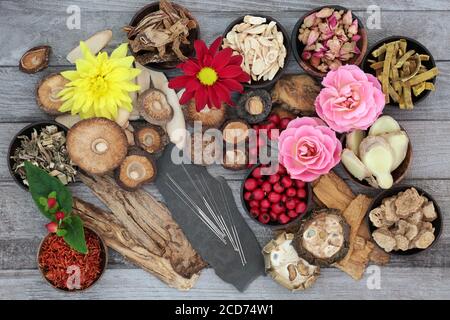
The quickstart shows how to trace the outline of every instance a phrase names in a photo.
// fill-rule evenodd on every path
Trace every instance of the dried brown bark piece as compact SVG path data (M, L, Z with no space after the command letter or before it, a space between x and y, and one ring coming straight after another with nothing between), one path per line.
M315 195L326 207L340 210L344 211L355 197L349 186L337 175L333 171L328 174L322 176L313 183L313 191Z

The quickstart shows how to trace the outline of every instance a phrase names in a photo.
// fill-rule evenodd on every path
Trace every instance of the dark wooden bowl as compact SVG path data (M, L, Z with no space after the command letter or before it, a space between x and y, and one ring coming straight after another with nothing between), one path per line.
M275 84L282 75L287 68L289 61L290 52L291 50L289 42L289 36L286 30L278 21L273 18L269 16L257 13L249 13L238 18L233 21L228 25L223 34L223 38L226 38L226 36L236 24L242 23L246 15L258 16L259 17L266 18L266 22L268 23L272 21L276 22L277 27L278 31L283 32L283 43L286 49L286 54L284 67L279 70L272 80L262 81L264 80L256 81L252 81L249 83L243 83L243 86L247 88L254 89L269 88Z
M197 28L190 31L188 38L190 45L181 45L180 48L183 53L186 57L192 57L194 54L194 41L200 38L200 28L198 22L186 8L178 4L172 3L172 4L176 9L180 9L185 11L186 15L191 19L197 21ZM159 10L159 2L154 2L147 5L142 8L134 15L129 24L131 26L135 26L146 16L151 13ZM149 63L144 66L150 69L161 72L173 69L182 61L171 61L173 62ZM136 53L130 50L132 54L135 58L145 53L144 51L140 51Z
M410 50L411 49L416 51L416 53L428 55L430 57L429 61L422 61L422 64L429 69L436 67L436 64L434 58L428 49L420 43L414 39L402 36L391 36L381 40L377 42L372 46L371 46L363 60L361 66L365 73L369 73L376 76L375 71L371 68L368 60L372 58L371 53L376 49L385 43L396 41L404 38L407 42L407 49ZM417 97L412 93L412 100L414 105L422 101L430 94L431 90L425 90ZM390 99L389 106L394 106L398 107L400 105ZM434 85L436 81L436 77L426 82L432 82Z
M348 9L344 7L337 5L327 5L320 7L316 8L310 11L301 17L297 22L292 32L291 38L291 42L293 54L297 62L304 71L312 76L319 78L325 77L327 73L319 71L308 62L302 59L301 55L305 46L298 38L300 28L305 18L311 14L319 11L324 8L331 8L339 10L343 10L347 11ZM358 23L358 34L362 37L357 43L357 47L360 49L361 53L357 56L347 62L346 64L360 65L366 53L368 45L368 41L367 32L365 27L361 20L352 12L353 19L357 19Z
M311 183L305 182L307 195L306 196L306 210L304 214L300 215L292 220L286 224L280 224L276 222L271 221L267 224L263 224L257 219L252 216L249 211L246 200L244 198L245 189L244 188L245 181L249 178L254 169L262 165L260 164L256 164L249 170L244 179L241 186L241 198L242 206L250 218L257 223L265 227L271 228L272 230L276 230L287 229L296 225L300 223L300 221L308 217L313 206L313 193Z
M67 134L68 128L59 123L52 121L43 121L39 122L36 122L28 125L23 128L15 135L10 143L8 150L7 158L8 168L10 173L14 180L23 190L28 191L28 186L25 185L19 175L14 173L13 168L14 162L11 158L15 151L21 144L21 140L18 139L19 136L25 135L30 137L34 129L38 132L43 128L49 125L54 125Z
M437 203L431 195L422 189L415 186L409 185L403 185L399 186L395 186L390 189L382 191L376 198L374 198L366 214L366 218L370 233L371 237L373 232L377 229L370 220L369 215L370 211L382 204L382 200L395 195L410 188L414 187L420 194L424 196L429 200L433 202L437 214L437 218L431 223L435 229L434 236L435 234L435 240L428 248L424 249L415 248L404 251L398 250L389 252L390 254L402 256L412 255L420 253L425 251L435 245L440 237L443 225L442 216L440 209ZM378 244L373 240L373 241L378 247ZM380 247L381 251L383 249Z
M108 248L103 238L96 232L90 228L84 227L85 230L88 230L97 236L100 241L101 253L102 262L101 265L101 272L97 278L88 288L72 290L60 288L54 285L50 280L45 277L45 272L40 266L39 262L39 258L44 241L52 234L47 234L41 242L37 254L37 262L38 268L44 280L55 289L59 291L72 293L83 292L91 288L96 284L97 284L103 275L107 267L108 263Z
M405 159L400 165L400 166L391 173L394 181L393 186L389 189L391 189L397 184L401 182L405 177L411 165L413 153L411 140L406 130L401 126L401 128L407 135L409 140L408 147ZM352 175L343 164L341 164L342 168L350 179L356 184L362 187L368 189L377 190L380 188L375 188L369 185L365 180L361 181ZM342 134L340 139L344 149L346 145L346 134Z

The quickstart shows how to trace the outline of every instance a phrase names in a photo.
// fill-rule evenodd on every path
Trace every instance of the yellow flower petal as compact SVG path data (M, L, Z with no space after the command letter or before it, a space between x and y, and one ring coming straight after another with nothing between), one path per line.
M123 43L113 51L111 55L111 59L122 58L126 57L126 56L128 52L128 45L127 43Z

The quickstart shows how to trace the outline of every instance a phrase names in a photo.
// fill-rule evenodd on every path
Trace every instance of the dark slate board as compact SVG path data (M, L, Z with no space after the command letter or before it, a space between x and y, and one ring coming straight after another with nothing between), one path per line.
M175 164L171 158L172 149L176 146L168 146L162 157L157 160L158 175L155 183L163 197L174 218L181 228L193 246L202 257L215 271L220 278L236 287L239 291L244 291L249 284L259 276L264 274L264 263L261 248L254 234L241 215L237 207L231 190L223 177L214 178L207 171L205 167L188 164ZM229 219L225 210L227 203L230 210L231 216L238 232L247 263L243 267L239 253L235 251L227 237L227 245L223 244L175 193L167 184L171 184L167 175L168 173L203 211L209 214L204 203L184 171L183 166L186 168L198 188L202 191L199 181L201 175L205 178L209 190L214 197L215 203L209 203L219 209L224 218L228 223ZM225 193L221 191L221 185Z

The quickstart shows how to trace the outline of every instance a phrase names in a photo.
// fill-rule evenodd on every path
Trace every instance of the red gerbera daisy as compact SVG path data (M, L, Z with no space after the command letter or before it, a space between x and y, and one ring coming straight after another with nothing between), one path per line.
M242 83L251 81L249 75L242 70L241 65L243 59L241 55L233 55L233 50L229 48L218 50L222 42L222 37L218 37L212 44L209 49L203 41L197 39L194 43L196 54L196 58L192 58L176 66L183 71L184 75L174 78L169 81L169 87L173 89L180 89L185 88L185 91L180 99L180 104L185 104L192 99L195 99L197 111L201 111L207 104L210 107L220 108L223 101L230 105L234 105L231 99L231 91L242 92L243 88Z

